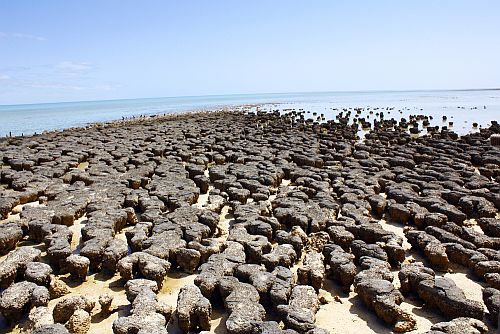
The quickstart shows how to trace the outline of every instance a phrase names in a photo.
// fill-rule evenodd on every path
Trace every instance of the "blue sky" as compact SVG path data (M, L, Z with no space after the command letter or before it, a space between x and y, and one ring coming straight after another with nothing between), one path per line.
M129 1L125 0L91 1L51 1L0 0L0 104L26 103L194 95L281 92L314 91L445 89L500 87L500 1L496 0L330 1L283 1L279 0L225 1Z

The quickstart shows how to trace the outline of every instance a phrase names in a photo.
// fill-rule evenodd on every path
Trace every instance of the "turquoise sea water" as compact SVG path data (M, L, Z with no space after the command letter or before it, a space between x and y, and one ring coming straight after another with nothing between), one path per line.
M0 105L0 136L40 133L47 130L56 130L70 127L85 126L91 123L117 120L134 116L216 109L223 107L259 104L261 109L274 110L294 108L326 115L327 120L333 118L342 108L390 108L390 114L385 110L386 119L393 117L397 119L413 114L433 115L435 125L446 125L442 121L442 115L448 115L448 121L454 121L454 131L461 133L471 131L473 121L485 127L493 120L500 120L500 90L463 90L461 91L442 91L344 92L289 93L271 94L231 95L155 98L99 101L13 105Z

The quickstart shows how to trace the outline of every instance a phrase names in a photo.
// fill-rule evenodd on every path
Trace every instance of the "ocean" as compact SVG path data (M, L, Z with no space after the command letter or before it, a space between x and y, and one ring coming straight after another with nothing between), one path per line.
M334 92L224 95L182 97L150 98L37 104L7 105L0 105L0 137L38 134L44 131L59 130L71 127L82 127L91 123L118 120L125 118L158 114L168 114L191 111L212 110L247 105L259 105L259 110L280 110L293 108L306 110L312 119L312 113L323 114L326 119L334 119L338 112L350 108L365 108L361 116L375 118L374 113L383 111L385 119L407 117L412 114L423 114L433 116L432 125L448 125L452 121L451 129L460 134L478 130L471 125L475 122L484 127L495 121L500 120L500 90L441 90L439 91L400 91ZM444 115L448 116L446 122L441 119Z

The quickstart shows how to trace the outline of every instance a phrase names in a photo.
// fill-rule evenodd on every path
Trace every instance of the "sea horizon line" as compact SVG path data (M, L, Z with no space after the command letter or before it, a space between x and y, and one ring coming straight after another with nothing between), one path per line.
M188 98L204 98L240 96L253 96L257 95L261 96L270 95L281 95L304 94L318 94L341 93L384 93L399 92L403 93L406 92L410 93L415 92L438 92L455 91L459 92L470 91L496 91L500 90L500 87L496 88L469 88L447 89L414 89L392 90L350 90L328 91L330 90L322 91L306 91L284 92L252 93L241 93L219 94L195 95L164 96L158 97L146 97L124 98L93 100L60 101L56 102L21 103L0 104L0 107L9 107L39 105L75 104L82 103L90 103L107 102L122 101L145 100L173 99Z

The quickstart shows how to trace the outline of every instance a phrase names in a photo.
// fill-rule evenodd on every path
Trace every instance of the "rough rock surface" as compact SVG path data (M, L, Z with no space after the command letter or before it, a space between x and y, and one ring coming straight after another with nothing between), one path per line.
M356 275L354 284L356 291L367 306L375 311L378 317L385 322L394 326L394 330L398 332L406 332L414 329L416 325L416 320L408 313L402 310L399 306L403 299L401 292L395 288L392 282L393 276L390 270L390 264L377 258L361 257L361 264L363 270Z
M212 309L211 305L208 299L203 296L200 291L199 288L193 285L187 285L182 287L179 293L177 301L177 311L178 322L180 329L187 333L191 330L199 329L204 330L210 330L210 324Z
M4 317L10 321L17 321L23 316L25 312L33 307L40 306L46 306L50 299L49 293L48 289L42 286L39 286L34 283L26 281L21 281L23 282L14 283L1 293L0 298L0 313L2 313Z
M299 284L310 285L318 291L323 285L323 280L325 276L324 258L323 254L315 252L310 253L306 254L302 267L298 268L297 275Z
M26 269L28 263L39 260L40 258L41 251L37 249L29 247L20 247L8 255L7 258L0 263L0 287L5 289L11 285L15 280L18 275L23 274Z
M288 305L282 305L278 306L278 311L283 314L285 325L289 328L293 329L301 333L305 333L315 328L315 315L319 308L319 301L315 290L311 286L301 285L297 285L292 290Z
M500 283L500 225L497 214L500 207L500 150L489 138L500 134L500 125L495 121L473 133L459 136L450 128L430 126L430 117L423 114L397 119L392 108L340 108L328 111L329 118L292 107L271 109L242 106L233 111L145 117L29 136L0 139L0 287L0 311L16 325L23 316L31 330L41 333L96 332L99 318L117 317L112 326L114 333L165 333L178 323L183 330L208 330L212 306L224 309L228 319L219 326L231 333L327 333L316 318L323 287L335 286L363 301L367 312L374 312L392 331L409 331L415 328L415 319L400 307L405 294L422 300L425 312L440 313L453 320L433 327L434 333L453 333L464 329L482 334L485 307L494 324ZM483 302L468 300L462 290L442 274L456 266L471 273L465 278L484 283ZM170 288L172 272L194 275L194 286L182 287L175 314L156 294ZM114 280L105 290L91 288L93 284L101 285L103 279ZM120 293L125 293L130 305L120 305ZM334 301L322 298L326 312ZM426 264L410 263L421 254ZM92 312L96 301L100 303L100 313ZM395 274L402 286L396 289ZM179 321L170 321L172 312Z
M431 331L426 334L441 334L439 333L452 334L466 333L475 334L482 334L488 332L488 327L484 323L479 320L473 318L459 317L461 318L456 318L448 322L443 322L435 324L431 327Z
M147 288L143 288L134 298L132 304L132 309L129 316L119 318L113 322L113 332L116 334L141 333L157 333L164 334L168 333L166 329L166 325L170 318L171 310L158 303L155 292Z
M225 308L229 311L229 315L226 321L226 326L229 334L241 334L252 333L254 326L260 323L264 320L266 313L264 308L259 302L259 295L256 289L251 285L247 283L241 283L237 279L233 280L224 280L221 284L220 290L224 301Z
M53 317L55 322L60 323L65 323L69 320L77 310L82 310L88 313L90 313L95 306L95 302L90 300L84 296L80 295L75 295L63 299L56 304L53 311Z

